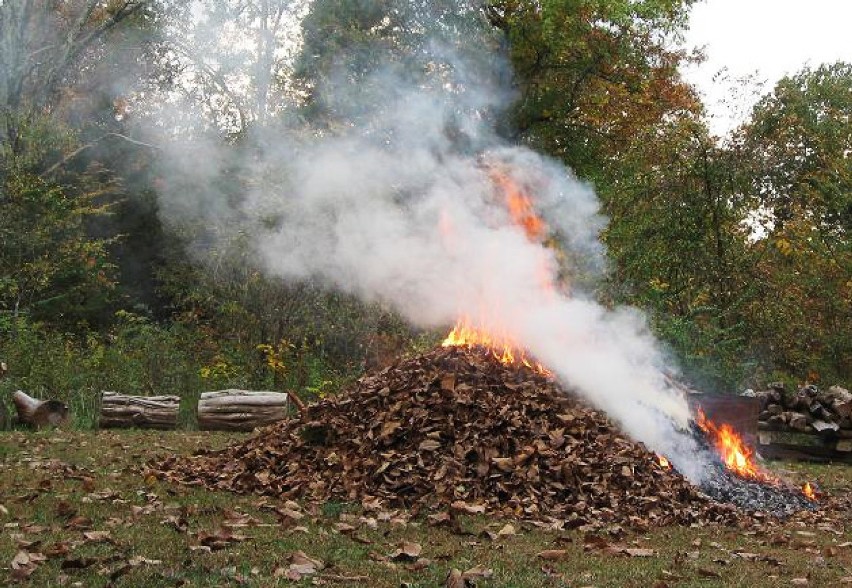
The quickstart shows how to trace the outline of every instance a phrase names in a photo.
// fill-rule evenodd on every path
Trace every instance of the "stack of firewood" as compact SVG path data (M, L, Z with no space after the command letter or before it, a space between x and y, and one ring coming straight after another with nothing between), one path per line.
M789 430L807 433L852 431L852 393L839 386L833 386L824 391L814 385L806 385L799 388L795 394L787 394L782 383L770 384L768 390L756 393L761 401L761 411L759 417L761 428L773 430Z

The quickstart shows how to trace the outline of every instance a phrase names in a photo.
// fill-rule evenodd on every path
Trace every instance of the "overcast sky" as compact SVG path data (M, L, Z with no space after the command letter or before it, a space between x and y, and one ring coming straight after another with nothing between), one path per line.
M707 61L699 67L686 70L684 76L700 89L711 116L711 130L722 135L746 117L754 100L732 94L732 84L713 80L713 76L724 67L733 78L756 73L758 79L766 82L765 92L770 91L776 81L785 75L795 73L806 65L817 66L823 62L852 61L852 0L705 0L693 6L686 41L687 47L705 46ZM735 104L724 104L732 98Z

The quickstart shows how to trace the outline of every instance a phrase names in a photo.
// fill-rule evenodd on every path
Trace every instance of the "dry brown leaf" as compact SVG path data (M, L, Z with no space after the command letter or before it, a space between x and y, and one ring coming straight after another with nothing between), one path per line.
M83 536L86 541L91 543L108 542L112 542L112 540L110 531L83 531Z
M719 578L722 576L717 572L709 568L697 567L697 572L700 577L709 578Z
M477 579L481 578L486 579L493 577L493 569L487 568L480 566L476 566L463 572L462 576L464 580L473 579Z
M448 572L445 583L445 588L465 588L465 581L461 571L457 569L452 569Z
M567 555L568 551L559 549L552 550L545 550L538 553L536 557L541 559L550 561L563 559Z
M654 549L644 548L624 548L620 551L631 557L654 557L657 553Z
M420 555L422 551L422 546L418 543L406 541L403 541L400 545L398 549L387 556L394 561L415 561Z

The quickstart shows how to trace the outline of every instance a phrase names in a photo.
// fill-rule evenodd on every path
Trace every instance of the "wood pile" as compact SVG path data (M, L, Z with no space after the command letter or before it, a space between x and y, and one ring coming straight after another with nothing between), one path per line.
M555 382L527 368L500 365L487 351L446 348L398 363L358 381L351 389L307 407L300 416L265 429L261 434L221 451L188 457L173 457L150 465L150 472L164 479L216 489L317 501L333 500L399 507L440 517L461 513L485 513L560 522L573 528L617 524L640 528L662 525L718 522L735 524L742 521L745 513L730 504L716 503L673 470L660 464L656 455L624 436L605 416L559 388Z
M250 431L258 427L268 425L287 418L289 411L289 394L269 391L252 391L229 389L219 391L202 393L198 403L198 429L208 430Z
M772 457L832 459L852 460L852 393L838 385L822 390L814 385L801 386L794 394L787 394L782 383L770 384L769 389L756 393L760 403L760 410L758 427L762 454Z
M125 428L130 427L156 429L174 429L177 423L180 401L180 396L131 396L108 391L102 392L99 426L103 428Z

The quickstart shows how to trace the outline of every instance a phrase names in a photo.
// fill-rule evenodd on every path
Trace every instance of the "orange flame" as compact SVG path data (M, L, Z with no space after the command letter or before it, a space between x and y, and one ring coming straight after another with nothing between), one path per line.
M547 225L537 214L533 205L533 200L509 175L493 168L491 175L492 179L504 194L506 207L514 223L518 226L523 228L529 241L543 241L547 232Z
M671 465L668 459L665 457L661 455L657 454L657 460L660 466L664 468L665 469L671 469Z
M703 431L709 435L714 444L726 467L740 477L772 484L780 484L779 480L759 469L753 458L754 451L746 445L742 438L733 428L730 424L725 423L717 425L708 419L702 409L698 406L696 423Z
M806 482L803 487L802 490L803 495L810 500L815 501L817 500L816 492L810 483Z
M474 327L468 319L460 319L442 343L442 347L462 347L471 348L477 346L488 349L499 362L505 365L523 365L541 374L549 376L551 372L541 364L528 358L525 352L507 337L495 336L491 335L485 330Z
M442 343L443 347L470 347L478 346L488 349L494 357L504 365L523 365L543 375L552 376L551 372L541 364L528 358L524 350L509 336L494 334L494 329L487 329L481 326L474 326L467 317L462 317L457 323ZM549 229L543 219L536 213L533 200L520 184L506 171L495 165L488 168L488 175L503 198L503 203L514 224L523 229L528 241L543 244ZM546 293L555 291L553 270L546 255L542 255L539 280L542 288ZM438 225L439 230L446 243L451 244L454 233L454 227L451 219L442 211Z

